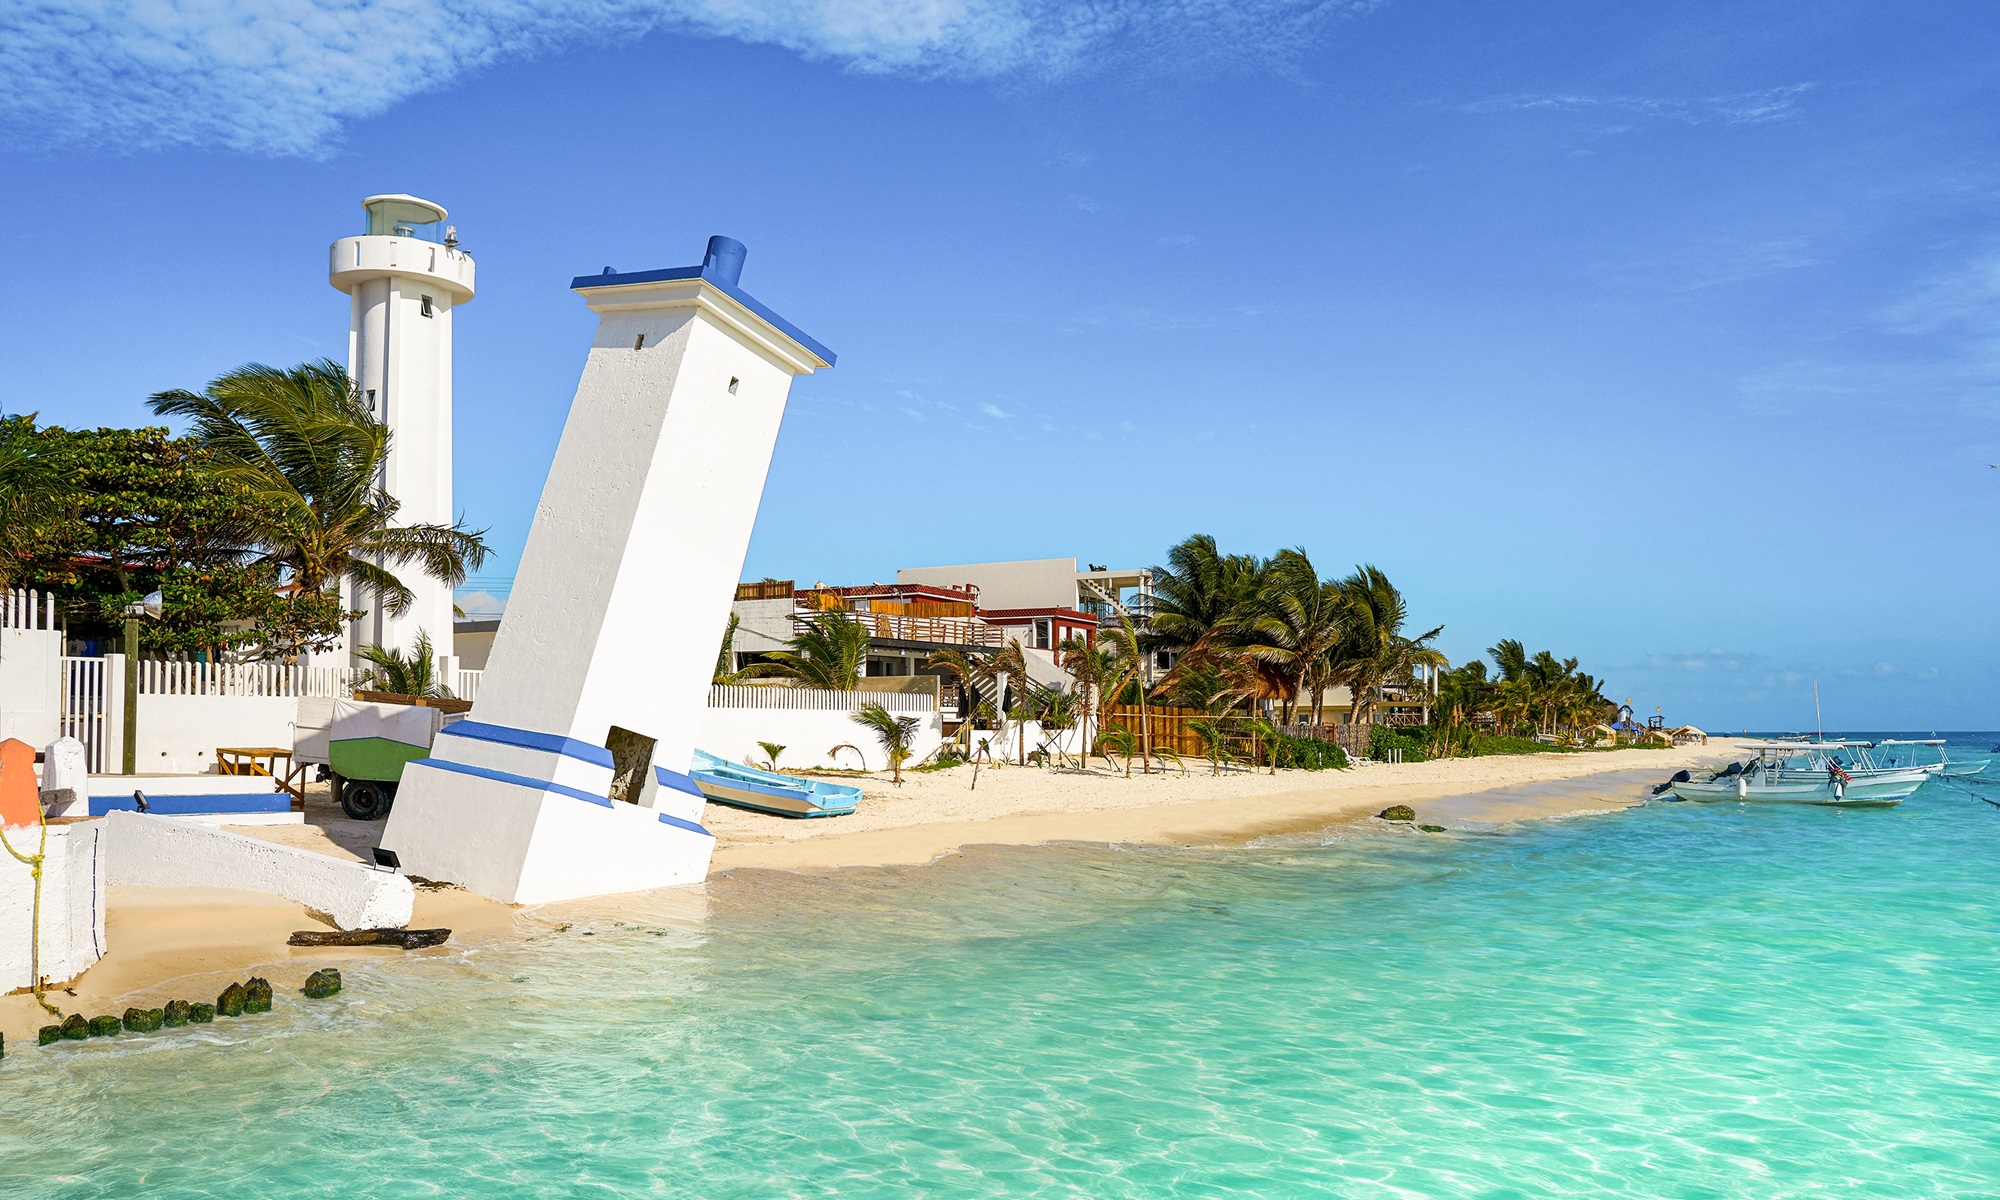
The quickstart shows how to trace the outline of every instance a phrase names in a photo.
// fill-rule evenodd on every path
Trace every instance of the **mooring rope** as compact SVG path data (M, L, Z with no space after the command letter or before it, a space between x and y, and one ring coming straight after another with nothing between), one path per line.
M33 881L33 894L31 928L31 974L33 995L37 1003L49 1013L59 1017L63 1015L60 1009L45 1000L42 976L39 967L39 919L43 886L43 866L46 854L47 838L47 815L38 802L37 806L40 834L40 844L37 852L31 856L16 850L6 838L4 826L0 826L0 845L14 858L30 867Z

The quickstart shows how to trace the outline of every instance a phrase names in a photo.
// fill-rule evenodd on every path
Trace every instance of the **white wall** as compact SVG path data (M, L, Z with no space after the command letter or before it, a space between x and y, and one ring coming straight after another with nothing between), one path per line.
M138 699L137 748L136 770L140 773L203 773L213 770L217 747L291 747L299 703L296 697L195 696L142 694ZM122 723L107 731L113 747L106 760L109 770L118 772L122 763ZM122 676L113 689L122 697Z
M105 950L104 903L106 837L102 821L49 827L43 873L40 932L40 973L54 984L68 982L95 964ZM9 855L0 854L0 993L32 986L30 931L33 927L34 881L30 869ZM8 842L16 849L32 855L40 845L41 830L31 827L8 830Z
M851 712L835 710L712 708L706 709L696 747L732 761L761 765L765 757L758 741L771 741L787 747L779 761L780 767L855 767L853 751L843 751L836 757L828 753L833 747L844 743L858 748L869 771L889 770L886 755L871 731L853 721ZM943 738L941 718L934 712L927 715L914 714L921 724L910 762L918 762L934 751Z
M251 838L194 822L164 816L114 811L98 822L68 828L106 827L110 844L106 874L112 884L163 887L213 887L238 888L283 896L329 915L342 930L407 926L413 911L414 888L406 877L356 862Z
M974 584L979 587L979 607L987 609L1052 607L1075 608L1078 602L1077 567L1075 558L1067 558L898 569L898 584L922 583L943 586Z
M63 634L55 629L0 628L0 738L18 738L40 750L59 735L62 706L61 683Z

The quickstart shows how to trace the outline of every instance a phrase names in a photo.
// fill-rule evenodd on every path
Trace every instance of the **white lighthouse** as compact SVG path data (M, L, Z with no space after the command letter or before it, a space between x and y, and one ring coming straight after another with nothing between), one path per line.
M329 283L352 298L348 371L374 414L393 434L381 486L400 502L396 524L452 524L455 520L452 485L452 317L454 309L474 297L474 261L460 248L444 207L410 195L388 194L365 198L365 233L336 240L330 248ZM452 588L412 568L392 568L416 598L401 615L391 615L377 598L364 594L352 599L362 615L348 632L349 651L370 644L407 651L421 630L429 632L436 654L451 655L454 613Z

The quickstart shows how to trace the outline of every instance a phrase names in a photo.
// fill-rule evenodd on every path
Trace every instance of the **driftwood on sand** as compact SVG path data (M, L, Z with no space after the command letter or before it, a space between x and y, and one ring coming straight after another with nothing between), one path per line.
M420 929L379 928L353 931L319 930L293 932L286 944L294 946L350 946L383 945L397 946L407 950L432 947L444 944L452 931L446 928Z

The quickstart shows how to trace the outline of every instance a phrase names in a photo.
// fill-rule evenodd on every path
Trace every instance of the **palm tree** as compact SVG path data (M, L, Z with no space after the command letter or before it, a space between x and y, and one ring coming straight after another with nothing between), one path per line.
M1399 590L1374 565L1362 565L1337 585L1345 601L1346 633L1339 650L1342 659L1339 675L1353 693L1348 722L1359 723L1368 715L1374 693L1383 683L1405 681L1418 666L1445 666L1444 656L1430 645L1443 631L1442 625L1412 639L1401 632L1407 620L1407 606Z
M1282 723L1290 725L1299 690L1310 692L1314 725L1320 724L1324 695L1339 668L1336 655L1348 626L1346 599L1339 584L1321 580L1302 547L1280 552L1265 571L1263 585L1255 596L1227 619L1225 624L1234 634L1234 651L1263 667L1280 702Z
M870 636L866 627L836 611L815 612L787 643L791 649L772 653L765 662L754 663L737 673L744 678L770 677L786 679L799 686L849 692L857 688L865 669Z
M1116 661L1117 690L1122 690L1127 683L1136 681L1140 722L1140 747L1144 773L1151 774L1152 750L1146 700L1147 687L1143 667L1146 651L1141 634L1128 614L1121 614L1117 625L1104 632L1103 636L1110 642Z
M1222 763L1233 757L1227 747L1227 734L1215 721L1208 719L1195 719L1187 721L1187 728L1200 738L1204 755L1211 762L1213 774L1219 776Z
M1169 550L1168 565L1153 567L1153 593L1147 643L1178 651L1177 670L1181 663L1196 666L1213 651L1223 635L1229 618L1259 588L1264 565L1252 555L1222 555L1212 535L1195 534Z
M732 611L729 615L712 674L712 685L727 685L736 683L744 676L734 668L733 640L740 623L740 616Z
M778 761L786 745L765 741L759 741L758 744L765 754L765 769L776 772L778 768Z
M359 648L359 655L372 665L360 681L378 686L380 690L399 695L426 698L453 699L453 692L437 674L437 658L430 635L420 628L412 648L406 656L401 650L370 645Z
M993 684L994 676L990 661L957 649L942 647L928 654L924 664L926 669L942 671L956 681L964 700L961 714L963 728L970 729L981 703L983 687ZM970 746L969 734L966 742Z
M370 415L345 370L328 359L286 369L251 363L216 378L200 393L175 389L154 394L149 404L156 415L187 418L193 434L213 453L214 468L245 487L258 510L272 515L258 534L261 561L277 567L301 592L323 592L343 582L376 595L393 615L406 611L414 596L392 569L411 567L455 587L488 556L484 533L453 525L394 523L400 504L381 483L392 436L387 428Z
M1138 740L1133 731L1122 726L1100 728L1096 741L1096 751L1110 763L1111 757L1106 748L1125 759L1125 775L1129 779L1131 775L1131 764L1138 752Z
M914 717L892 715L881 703L872 702L862 706L851 719L874 732L890 762L895 786L901 786L900 770L903 763L910 757L912 744L919 729L919 721Z

